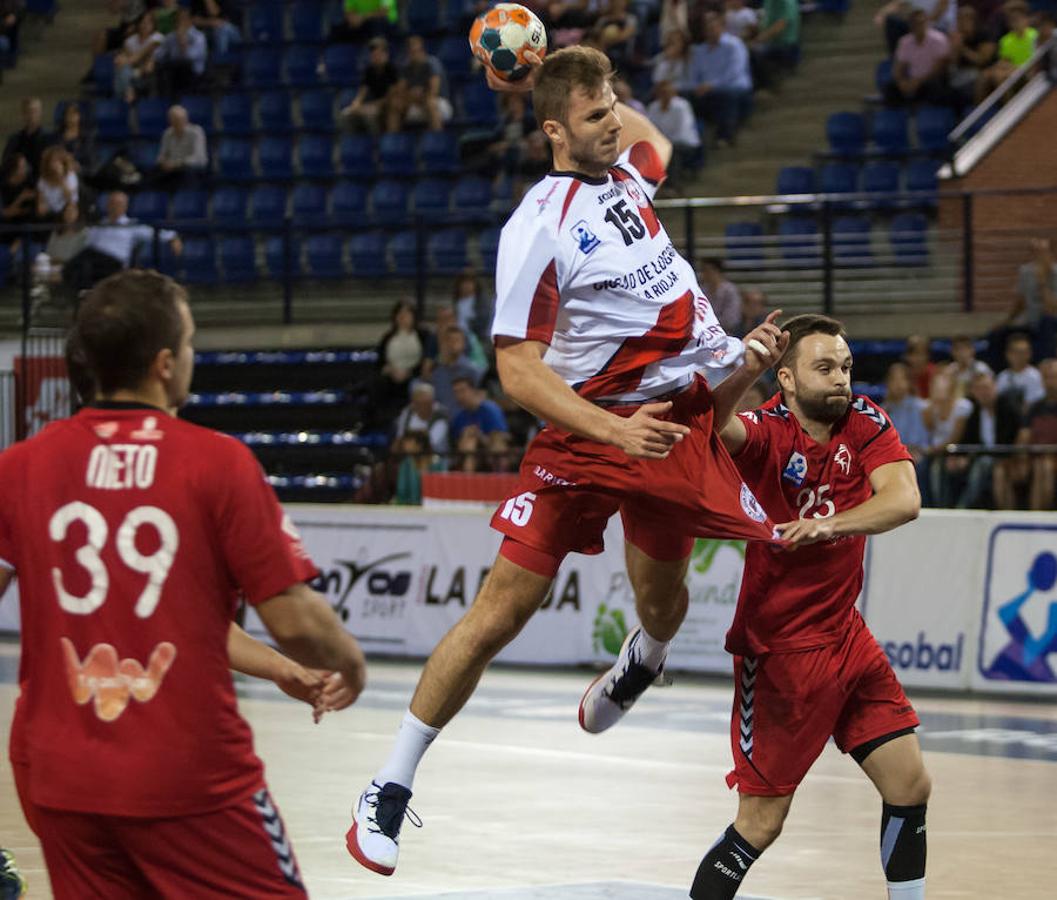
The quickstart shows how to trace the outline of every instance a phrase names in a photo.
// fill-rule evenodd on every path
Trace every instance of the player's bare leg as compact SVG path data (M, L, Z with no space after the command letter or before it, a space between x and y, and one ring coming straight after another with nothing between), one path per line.
M361 797L354 812L354 823L347 836L347 847L356 860L378 874L389 875L395 870L399 851L399 831L406 812L417 765L442 727L450 721L469 699L488 664L519 632L544 601L553 579L536 573L499 556L469 611L438 644L423 669L409 710L405 715L390 756ZM411 822L420 824L412 812Z
M699 866L690 893L692 900L731 900L740 888L750 866L779 836L793 799L793 794L781 796L759 796L740 794L736 819L711 847Z
M688 595L685 580L690 556L675 560L656 560L630 542L625 542L627 571L635 596L637 613L640 625L630 631L613 666L592 682L582 698L579 709L579 720L582 728L591 733L600 733L619 721L646 689L662 673L670 642L681 626L688 608Z
M920 745L916 734L906 734L891 740L874 749L859 764L881 794L883 805L881 832L881 858L891 900L925 900L926 836L925 820L927 803L931 789L931 781L922 759Z

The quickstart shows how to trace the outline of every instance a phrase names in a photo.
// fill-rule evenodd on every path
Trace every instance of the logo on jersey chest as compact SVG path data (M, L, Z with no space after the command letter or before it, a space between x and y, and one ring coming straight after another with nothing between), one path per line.
M790 456L782 472L782 478L790 482L796 486L800 486L803 482L806 476L808 467L806 458L799 451L794 451Z
M851 454L846 444L841 443L833 457L833 461L841 470L844 475L849 475L851 470Z
M577 241L579 246L579 250L586 255L590 255L600 244L601 242L590 229L585 220L580 220L570 229L570 233Z
M754 521L762 523L766 520L766 513L749 487L743 482L740 489L740 500L743 511L747 517Z
M640 187L633 181L630 180L621 182L627 195L637 206L642 207L647 205L646 197Z

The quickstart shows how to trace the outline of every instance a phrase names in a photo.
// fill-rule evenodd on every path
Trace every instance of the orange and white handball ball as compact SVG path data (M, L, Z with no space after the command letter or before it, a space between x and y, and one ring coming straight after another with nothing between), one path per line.
M517 3L497 3L494 7L479 15L474 21L469 34L469 42L473 54L500 79L507 81L516 81L525 77L531 68L524 54L531 51L541 58L545 55L547 47L545 30L541 21L532 11Z

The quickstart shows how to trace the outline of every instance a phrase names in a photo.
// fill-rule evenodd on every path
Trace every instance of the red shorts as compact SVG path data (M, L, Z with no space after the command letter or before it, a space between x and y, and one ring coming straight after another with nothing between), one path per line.
M560 560L570 551L596 555L604 549L603 536L607 521L618 511L623 515L627 540L653 558L674 560L689 556L695 536L770 541L774 527L745 483L713 428L712 396L705 380L699 376L688 388L670 398L674 406L663 418L687 425L691 431L664 460L633 459L616 447L599 443L548 426L530 443L523 460L516 492L497 509L490 525L516 542ZM610 407L612 413L630 417L638 407L633 405Z
M730 736L736 768L727 776L728 785L748 795L783 796L793 793L822 751L830 735L844 754L874 739L920 724L885 654L857 613L843 638L831 646L801 651L768 653L757 657L734 657L735 694Z
M16 764L14 768L19 795L28 821L41 842L55 900L81 900L94 896L111 900L137 900L144 897L177 898L307 898L298 867L278 811L265 787L240 803L211 813L166 819L145 819L95 815L33 806L24 791L28 766Z

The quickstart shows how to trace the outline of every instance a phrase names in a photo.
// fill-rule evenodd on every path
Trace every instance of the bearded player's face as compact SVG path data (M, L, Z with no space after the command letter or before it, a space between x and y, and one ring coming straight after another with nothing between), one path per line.
M848 409L851 397L851 380L852 356L846 340L839 335L813 334L801 339L791 366L782 368L778 375L787 399L795 402L806 417L816 422L833 423L840 419Z
M569 156L577 171L592 174L601 174L616 162L619 155L619 140L623 125L616 109L617 100L611 86L606 82L601 91L589 94L579 88L574 90L570 96L567 123L564 129Z

